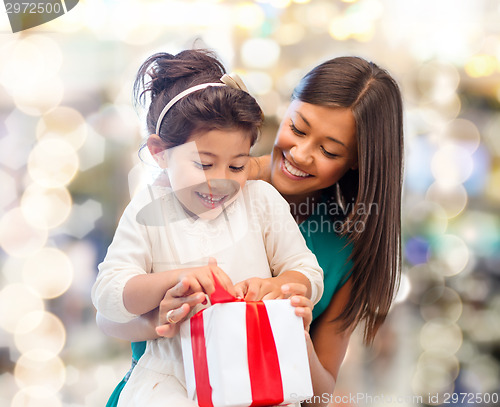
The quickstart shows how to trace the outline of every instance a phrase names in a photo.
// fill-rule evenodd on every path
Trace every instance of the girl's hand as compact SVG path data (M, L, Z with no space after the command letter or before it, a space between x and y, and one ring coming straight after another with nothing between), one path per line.
M183 321L189 313L192 308L198 304L205 302L206 298L204 293L200 292L196 292L188 294L192 289L190 285L191 280L187 278L183 278L179 283L167 291L164 298L160 303L158 315L158 325L156 328L156 332L159 336L168 337L172 337L176 335L179 329L178 327L178 323Z
M227 274L221 269L217 265L216 259L211 257L208 262L207 266L189 268L185 269L179 270L179 281L186 279L190 289L184 294L189 294L199 292L203 292L210 295L215 291L214 276L215 276L222 286L231 294L235 296L236 292L231 280Z
M303 318L304 328L308 336L309 329L312 321L312 316L313 304L311 300L305 296L307 289L303 284L289 283L281 286L281 290L284 298L290 298L291 305L295 307L295 314L298 316Z
M274 277L264 279L255 277L239 282L235 286L236 295L240 298L242 298L246 301L258 301L263 300L285 298L281 289L281 282Z

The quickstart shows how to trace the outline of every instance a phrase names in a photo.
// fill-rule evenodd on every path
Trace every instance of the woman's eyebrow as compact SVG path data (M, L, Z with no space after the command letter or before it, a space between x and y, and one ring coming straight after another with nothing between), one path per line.
M299 115L304 122L308 127L311 127L311 125L308 120L304 117L302 113L298 111L296 111L297 115ZM339 140L329 136L326 136L326 138L341 145L346 148L347 148L345 144Z
M299 115L304 122L308 127L311 127L311 124L309 122L303 115L300 111L296 111L297 115Z

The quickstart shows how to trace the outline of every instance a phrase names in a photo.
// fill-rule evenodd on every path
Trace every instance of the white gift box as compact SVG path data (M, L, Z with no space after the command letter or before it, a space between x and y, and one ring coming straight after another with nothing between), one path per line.
M200 407L241 407L250 406L255 401L261 405L294 403L310 398L313 394L302 318L296 316L289 300L267 300L262 302L232 302L215 304L199 313L189 320L182 323L180 329L188 397L195 400L196 393ZM252 321L253 327L248 325L247 317L251 304L259 304L260 310L267 314L267 318L261 313L256 317L249 317ZM276 393L282 392L282 400L275 401ZM269 394L273 402L266 404L264 400ZM193 357L193 353L199 356Z

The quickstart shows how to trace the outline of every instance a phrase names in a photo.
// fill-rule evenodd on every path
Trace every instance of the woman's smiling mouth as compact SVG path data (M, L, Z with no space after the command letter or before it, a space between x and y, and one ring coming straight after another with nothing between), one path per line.
M284 173L286 175L295 179L301 179L313 176L299 169L292 165L290 161L286 159L286 158L283 154L282 159L282 164L281 166Z

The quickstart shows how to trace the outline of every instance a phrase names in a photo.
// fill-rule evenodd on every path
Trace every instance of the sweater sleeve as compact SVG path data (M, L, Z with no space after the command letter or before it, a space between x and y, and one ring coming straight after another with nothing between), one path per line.
M126 283L134 276L151 272L152 266L152 251L150 239L148 233L148 226L137 221L137 214L147 203L143 195L139 197L134 197L123 213L118 225L112 242L103 261L98 267L99 271L91 293L93 303L98 312L109 320L122 323L138 317L126 310L123 299L123 293Z
M292 216L287 202L274 187L263 181L251 181L251 187L253 191L252 198L258 208L268 260L273 276L276 276L287 270L293 270L302 273L309 279L311 286L311 299L315 305L320 299L324 290L323 277L323 271L314 255L307 246L298 226Z

